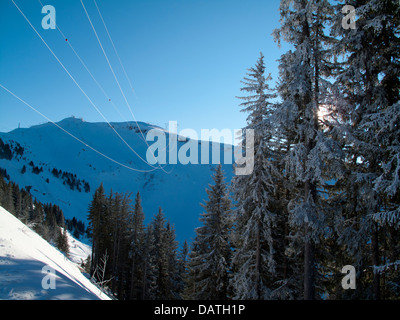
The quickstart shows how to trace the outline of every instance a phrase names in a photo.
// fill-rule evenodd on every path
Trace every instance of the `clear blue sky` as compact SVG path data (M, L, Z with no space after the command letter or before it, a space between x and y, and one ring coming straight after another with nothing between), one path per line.
M178 130L193 128L200 134L200 129L235 129L245 126L246 115L239 111L239 100L234 97L240 95L241 81L249 68L255 64L261 50L264 54L268 71L276 81L278 70L277 60L286 48L279 49L270 33L279 26L279 0L97 0L98 5L136 92L136 96L131 92L92 0L83 0L137 120L164 126L169 121L176 120L179 124ZM74 115L88 121L104 121L58 63L10 0L0 0L0 83L55 121ZM42 17L41 6L37 0L14 0L44 39L96 105L110 121L132 121L132 117L110 70L79 0L42 0L43 5L53 5L56 10L56 22L81 57L120 110L122 117L104 96L57 30L44 30L41 26ZM26 127L47 121L0 88L0 131L7 132L20 125Z

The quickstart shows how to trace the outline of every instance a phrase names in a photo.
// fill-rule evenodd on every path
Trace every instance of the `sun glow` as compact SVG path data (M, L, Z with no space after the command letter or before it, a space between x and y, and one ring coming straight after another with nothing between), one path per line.
M329 106L325 105L319 105L318 114L318 119L322 122L324 122L329 119L331 113L330 108Z

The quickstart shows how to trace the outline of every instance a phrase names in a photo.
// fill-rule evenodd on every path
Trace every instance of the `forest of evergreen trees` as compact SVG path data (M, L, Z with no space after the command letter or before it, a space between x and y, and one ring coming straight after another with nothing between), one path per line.
M148 227L144 227L138 196L132 217L126 213L127 198L120 195L118 201L111 195L107 198L100 189L92 205L90 216L94 245L94 266L98 265L106 251L109 257L107 276L119 297L149 299L183 298L188 299L398 299L400 295L400 125L400 29L400 2L392 0L352 0L345 3L356 8L357 17L355 28L347 27L341 2L334 4L326 0L281 0L281 27L273 32L276 42L287 41L292 48L279 59L279 77L276 88L270 88L271 77L267 73L263 54L243 81L242 111L248 114L246 129L254 129L254 171L249 175L235 176L230 186L225 185L220 167L214 175L214 185L210 187L200 220L204 224L196 230L196 237L188 250L186 245L179 257L171 225L166 222L161 209ZM342 267L352 265L356 271L356 289L347 290L342 287ZM119 207L115 215L103 214L113 206ZM127 226L121 228L120 218Z
M178 254L178 244L176 240L174 227L167 221L161 208L147 228L144 224L144 214L139 193L137 193L133 207L129 196L111 192L106 195L102 184L95 192L89 211L89 234L92 239L92 251L90 272L99 284L106 286L119 299L132 299L163 300L180 299L183 289L183 271L185 267L187 252L187 244Z

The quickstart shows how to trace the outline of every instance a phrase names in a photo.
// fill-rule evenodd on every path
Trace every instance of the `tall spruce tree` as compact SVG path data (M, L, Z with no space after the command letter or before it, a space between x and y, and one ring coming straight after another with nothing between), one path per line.
M178 293L179 289L178 283L177 256L177 244L175 240L175 231L167 221L161 207L160 206L158 214L154 217L149 230L152 232L152 237L148 239L150 241L149 246L149 251L150 261L146 267L149 286L148 288L150 299L159 300L165 300L178 299L179 297Z
M344 149L346 153L347 179L341 188L347 196L342 216L338 219L337 228L339 243L345 246L348 260L357 267L361 290L353 294L360 298L371 298L380 299L382 295L392 296L400 292L392 286L386 291L385 282L400 278L393 265L399 258L399 187L399 136L400 42L399 32L400 14L400 5L398 1L390 0L354 0L345 2L356 9L357 18L354 29L345 29L342 25L341 4L336 7L338 17L331 33L340 40L333 49L338 61L342 62L332 71L336 78L338 113L340 117ZM386 271L385 265L389 266L384 280L381 276L381 272L373 272L375 266Z
M134 208L130 223L131 223L130 228L130 258L131 264L130 295L130 299L141 299L143 296L143 277L145 258L145 230L144 221L145 217L141 203L140 193L138 192L136 196L135 201Z
M111 279L112 277L112 290L116 295L118 299L129 299L127 292L129 285L128 276L130 267L128 265L129 260L130 236L128 227L129 221L129 217L131 213L131 200L129 195L116 193L114 196L110 195L111 200L110 219L109 229L111 234L111 243L112 243L110 255L110 265L112 272Z
M178 284L178 291L180 298L185 299L185 287L187 276L187 265L189 250L189 246L186 240L185 240L183 245L178 255L178 277L179 275Z
M329 196L329 182L334 180L343 175L341 168L341 151L338 143L327 134L320 122L319 111L330 99L331 84L326 79L330 54L329 47L334 40L327 36L325 28L330 25L333 15L333 8L328 0L282 0L280 8L281 16L281 27L273 32L278 42L282 39L290 43L294 47L280 58L280 82L278 86L278 90L282 100L276 113L278 127L284 129L288 147L288 151L285 156L285 177L289 191L288 206L288 212L290 248L286 251L293 254L293 259L302 260L302 283L295 283L295 287L302 288L303 298L309 300L317 297L316 288L319 275L317 268L326 238L329 234L327 221L330 213L326 208L326 203Z
M195 288L191 293L191 299L216 300L225 300L230 296L229 291L229 275L231 256L231 252L229 240L229 236L231 229L231 202L228 197L228 193L221 164L217 168L213 177L214 185L210 185L207 191L208 198L202 205L205 210L200 219L203 225L196 229L196 236L194 240L194 246L196 250L191 252L190 259L188 263L188 274L189 280Z
M182 284L181 276L179 268L178 251L178 243L176 240L175 229L173 225L168 221L166 226L165 235L165 245L167 249L167 258L168 286L169 288L168 293L165 297L165 299L170 300L177 300L181 299L180 293L181 289L181 282Z
M264 57L261 53L255 67L249 69L248 76L242 82L245 86L240 89L250 95L239 98L245 101L240 105L244 108L240 111L248 113L246 129L254 129L254 168L250 175L234 176L232 185L233 197L236 203L234 214L235 227L232 238L235 249L233 257L233 271L232 285L235 299L265 299L270 297L276 272L274 233L273 229L276 225L277 217L275 196L277 181L279 174L275 164L279 158L277 150L273 150L273 140L274 130L271 120L274 108L272 100L276 96L269 87L270 75L265 75L265 66Z
M156 257L153 255L155 242L154 241L154 233L153 224L149 224L146 229L145 233L144 246L143 259L144 257L143 264L142 291L141 289L142 294L141 299L144 300L151 300L155 299L154 289L156 273L156 267L154 262Z
M107 227L106 216L106 198L104 188L102 183L96 190L93 197L92 201L89 206L88 223L88 235L92 240L92 244L91 273L92 277L96 267L99 266L100 260L106 249L104 245L106 234Z
M57 237L55 242L57 247L61 252L65 254L66 257L69 257L70 251L68 240L67 230L64 228L57 227Z

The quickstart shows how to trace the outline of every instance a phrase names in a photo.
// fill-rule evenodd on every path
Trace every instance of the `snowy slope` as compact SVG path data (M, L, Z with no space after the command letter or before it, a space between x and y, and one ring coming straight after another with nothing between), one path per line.
M69 251L69 259L73 262L80 265L80 264L86 260L88 256L92 254L92 247L72 237L70 233L67 230L67 234L70 253Z
M106 191L133 193L133 199L136 192L140 191L147 223L156 213L161 205L166 216L175 226L178 241L182 243L186 238L189 242L194 235L194 229L200 225L198 219L203 210L200 204L207 196L205 190L212 181L211 176L214 165L208 164L189 165L178 164L165 167L166 172L158 170L146 173L131 171L102 157L72 138L51 123L14 130L8 133L0 133L0 138L6 143L13 145L19 143L24 149L23 155L14 155L11 160L0 159L0 168L6 169L12 181L16 182L22 188L31 186L31 194L43 203L50 202L60 206L66 218L74 217L86 221L88 205L96 188L103 182ZM108 156L125 165L142 170L152 169L127 147L106 123L90 123L73 117L62 120L57 124L83 141ZM123 138L142 158L146 159L147 146L134 122L112 123L115 129ZM54 168L74 174L80 179L90 183L90 192L72 190L51 173ZM151 129L156 128L165 132L164 130L145 123L138 122L144 135ZM226 164L223 168L227 175L228 182L232 176L232 164ZM31 161L38 167L42 167L43 171L37 174L32 172ZM178 149L186 143L183 141L178 141ZM211 145L209 154L211 160L212 154ZM24 165L27 172L22 173ZM226 146L221 145L221 150Z
M109 298L90 282L80 271L77 266L37 234L0 206L0 299L33 300L92 300L96 299L109 300ZM55 289L47 288L43 288L42 283L43 278L49 275L41 270L48 265L55 270ZM80 248L87 249L84 245L77 244ZM52 281L45 279L44 283L50 284ZM73 258L79 258L79 252Z

